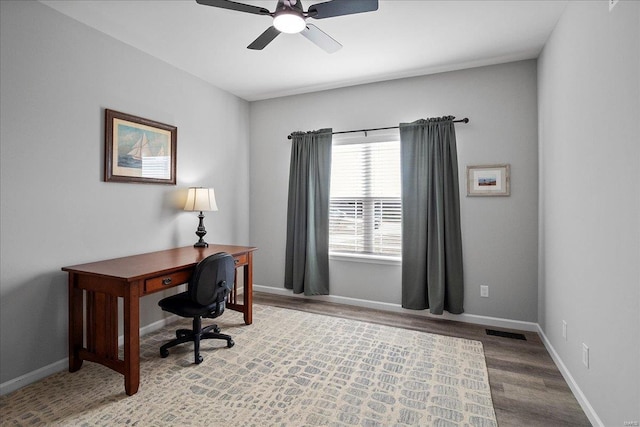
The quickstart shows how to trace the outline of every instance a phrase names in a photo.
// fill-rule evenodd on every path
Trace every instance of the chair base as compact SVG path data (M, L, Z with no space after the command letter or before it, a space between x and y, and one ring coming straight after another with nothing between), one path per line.
M201 317L193 318L193 329L180 329L176 331L176 339L173 340L166 343L160 347L160 356L165 359L169 353L168 349L177 345L188 342L194 342L194 364L200 364L203 360L199 353L200 347L200 341L204 339L223 339L227 341L227 348L231 348L235 344L231 336L219 333L221 329L216 325L212 325L201 329Z

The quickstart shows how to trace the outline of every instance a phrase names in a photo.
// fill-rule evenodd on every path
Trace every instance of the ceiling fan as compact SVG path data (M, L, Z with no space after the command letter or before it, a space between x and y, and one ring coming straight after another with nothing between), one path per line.
M276 10L272 12L265 8L226 0L196 0L198 4L260 15L267 15L273 17L273 24L248 46L247 49L262 50L282 32L292 34L299 33L330 54L340 49L342 45L327 34L314 25L306 23L307 18L321 19L345 15L374 11L378 9L378 0L335 0L318 3L310 6L305 13L300 0L277 0Z

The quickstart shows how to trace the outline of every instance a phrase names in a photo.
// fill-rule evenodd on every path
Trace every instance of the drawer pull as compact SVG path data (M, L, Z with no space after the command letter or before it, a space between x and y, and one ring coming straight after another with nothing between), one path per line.
M162 275L150 278L145 280L144 289L144 295L164 290L182 284L187 283L190 279L192 275L192 269L185 270L174 272L163 272Z
M239 260L238 259L234 259L234 264L238 264L239 262Z

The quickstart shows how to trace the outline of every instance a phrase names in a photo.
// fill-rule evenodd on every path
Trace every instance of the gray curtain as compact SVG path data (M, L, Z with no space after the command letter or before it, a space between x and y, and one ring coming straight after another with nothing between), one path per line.
M463 272L458 173L456 141L453 117L445 117L400 124L402 183L402 306L411 309L429 309L432 314L442 314L444 309L456 315L463 312Z
M323 129L318 131L304 133L298 132L292 134L292 141L288 201L285 273L285 288L292 289L294 293L303 293L307 295L329 295L329 276L328 255L329 233L329 199L332 141L332 129Z

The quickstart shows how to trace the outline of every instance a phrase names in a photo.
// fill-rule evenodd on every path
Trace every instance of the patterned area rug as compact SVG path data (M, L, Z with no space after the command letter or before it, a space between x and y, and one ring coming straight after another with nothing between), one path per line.
M244 326L241 313L228 310L216 320L225 333L232 335L236 345L228 350L224 341L210 340L203 342L201 351L204 361L199 365L193 365L193 346L188 344L172 348L167 359L159 358L159 346L171 338L178 327L190 327L190 321L180 321L141 338L141 382L139 392L130 398L124 394L123 376L97 364L85 362L81 370L75 373L61 372L0 398L1 425L101 425L166 426L172 425L221 426L497 426L492 402L483 350L481 342L266 306L254 305L254 325Z

